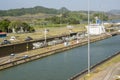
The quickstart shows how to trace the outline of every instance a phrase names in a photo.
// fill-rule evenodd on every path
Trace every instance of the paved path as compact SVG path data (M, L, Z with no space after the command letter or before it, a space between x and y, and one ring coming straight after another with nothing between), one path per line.
M81 77L83 78L79 77L73 80L120 80L120 62L116 63L111 65L99 72L94 75L93 75L88 79L85 77Z
M91 79L92 80L116 80L120 75L120 62L115 64L114 64L110 66L109 66L105 69L99 73L98 74L97 76Z

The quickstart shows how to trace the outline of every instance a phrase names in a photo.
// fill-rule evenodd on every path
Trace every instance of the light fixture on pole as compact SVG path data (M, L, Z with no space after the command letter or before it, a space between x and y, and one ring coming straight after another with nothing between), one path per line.
M47 33L48 31L49 33L49 30L45 28L44 32L44 36L45 40L44 42L46 45L46 41L47 35L46 37Z
M46 35L47 33L46 28L44 31L45 43L46 45Z
M90 15L89 6L89 0L88 1L88 32L87 30L88 34L88 76L90 72L90 27L89 29L90 23L90 17L89 13Z

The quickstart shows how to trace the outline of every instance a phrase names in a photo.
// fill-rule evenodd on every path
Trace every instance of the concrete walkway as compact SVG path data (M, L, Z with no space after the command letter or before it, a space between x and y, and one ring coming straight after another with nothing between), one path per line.
M97 76L91 79L92 80L116 80L120 75L120 62L115 64L114 64L110 66L109 66L105 69L99 73L98 74Z
M120 62L116 63L115 63L102 70L97 73L96 72L93 76L92 74L91 77L87 78L89 76L85 75L87 76L78 77L75 79L73 80L120 80Z

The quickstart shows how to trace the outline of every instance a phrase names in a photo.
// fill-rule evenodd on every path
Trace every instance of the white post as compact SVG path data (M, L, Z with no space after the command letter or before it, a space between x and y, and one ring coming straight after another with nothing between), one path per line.
M47 30L45 29L44 33L45 41L45 45L46 43L46 38Z
M89 29L90 23L90 17L89 13L90 15L89 8L89 0L88 1L88 75L90 72L90 27Z
M15 54L10 54L10 62L12 62L14 58Z

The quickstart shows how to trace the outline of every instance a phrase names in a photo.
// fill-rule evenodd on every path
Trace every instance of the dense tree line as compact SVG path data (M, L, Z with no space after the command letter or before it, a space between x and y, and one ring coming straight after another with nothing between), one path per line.
M29 26L27 23L19 21L10 21L7 19L3 19L5 20L1 20L0 23L0 32L10 32L17 33L30 32L34 32L35 31L33 27Z
M47 21L51 22L55 24L79 24L87 21L88 17L87 18L87 13L71 12L66 12L59 15L60 16L55 16L48 18L44 19ZM101 20L106 21L104 20L108 20L108 16L106 14L100 13L93 13L90 15L90 19L91 23L95 23L95 17L97 17Z

